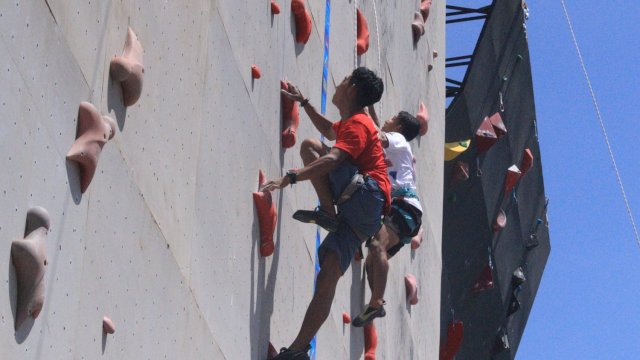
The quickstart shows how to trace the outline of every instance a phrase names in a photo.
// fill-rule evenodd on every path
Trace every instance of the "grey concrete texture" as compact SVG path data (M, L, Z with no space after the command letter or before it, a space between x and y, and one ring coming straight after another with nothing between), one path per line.
M314 208L317 199L308 181L274 193L278 215L273 256L260 258L258 222L250 192L257 190L259 168L271 179L290 169L303 166L297 150L302 139L320 137L302 110L296 146L284 152L280 145L280 79L289 78L319 109L322 69L325 1L307 0L314 27L308 44L294 44L295 27L288 0L279 0L281 14L272 16L268 1L217 0L151 1L134 0L0 2L0 202L0 281L6 289L0 299L0 348L4 359L265 359L269 340L277 347L288 346L296 335L313 291L316 228L291 219L294 210ZM368 52L355 60L355 5L354 1L332 1L327 116L340 119L330 100L336 84L354 68L354 61L378 72L385 82L385 93L377 109L383 120L403 109L415 113L423 100L431 114L428 135L411 143L417 160L419 194L424 206L425 239L418 250L403 249L392 261L386 295L388 317L376 321L379 341L377 359L436 359L439 346L444 129L444 38L445 2L434 1L424 36L414 45L410 25L420 1L376 1L380 48L376 42L376 18L372 1L357 1L368 20L372 41ZM10 242L23 236L25 215L32 206L46 207L51 217L51 228L46 240L47 257L44 306L39 316L14 332L16 278L10 258ZM357 314L370 293L364 289L362 263L354 262L339 283L330 317L317 335L317 359L359 359L363 357L363 330L342 325L342 312ZM76 136L78 106L82 100L93 103L102 114L115 118L119 128L114 138L103 147L92 183L82 195L77 165L64 159ZM120 85L109 78L109 60L122 52L128 26L134 30L144 49L145 76L141 99L128 109L123 106ZM413 273L418 281L420 303L411 307L405 302L404 274ZM102 333L103 315L112 318L117 332L107 336ZM251 64L261 67L262 79L251 79Z

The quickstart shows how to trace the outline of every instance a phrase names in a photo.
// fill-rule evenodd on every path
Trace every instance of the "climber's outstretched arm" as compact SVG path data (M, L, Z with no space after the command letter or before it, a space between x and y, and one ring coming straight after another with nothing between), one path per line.
M348 153L340 149L334 147L325 155L319 158L303 168L289 172L294 174L295 180L296 182L319 178L320 177L328 174L333 170L349 156ZM288 175L277 179L266 182L260 191L272 191L276 189L281 189L291 184L292 175Z
M291 100L300 102L305 111L318 131L328 140L335 140L336 135L332 127L333 123L327 118L317 111L315 107L309 103L309 99L304 97L298 88L289 82L287 82L288 90L281 89L281 93L290 98Z

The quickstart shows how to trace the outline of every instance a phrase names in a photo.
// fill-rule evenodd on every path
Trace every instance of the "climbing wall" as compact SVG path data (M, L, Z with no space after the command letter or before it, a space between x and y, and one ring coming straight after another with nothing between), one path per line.
M289 345L295 336L313 292L316 228L291 219L295 209L315 207L316 197L308 181L273 193L278 219L274 232L275 250L270 257L261 257L258 219L251 193L257 190L259 169L270 179L302 165L298 152L301 139L320 136L302 110L296 145L286 150L281 147L280 79L286 78L298 86L316 107L320 109L326 1L305 1L313 23L307 44L295 43L296 27L289 0L278 0L282 12L272 15L270 1L205 0L161 1L124 0L82 1L47 1L0 2L0 205L0 282L5 287L0 298L0 347L3 359L266 359L269 341L277 348ZM374 69L385 81L385 94L377 109L383 120L403 109L416 114L420 100L427 105L430 117L428 134L412 142L417 161L419 193L425 207L423 243L417 250L404 249L392 260L387 289L387 318L377 320L377 359L436 359L439 345L444 122L444 1L435 0L425 25L425 34L414 42L411 24L420 1L375 1L350 0L331 3L327 116L340 119L330 100L336 84L358 64ZM317 359L359 359L364 357L364 331L342 324L342 312L357 314L369 292L364 290L362 264L354 261L339 283L331 314L317 336ZM14 331L16 313L25 307L19 300L23 273L12 261L12 242L33 241L43 243L46 261L44 276L35 280L45 292L37 319L28 318ZM368 53L355 57L355 5L365 14L371 35ZM24 233L28 210L37 206L47 210L51 224L36 237ZM409 272L417 278L419 303L412 306L406 302L404 276ZM128 78L120 82L109 62L121 55ZM107 335L103 330L103 316L111 318L116 332ZM93 104L86 121L79 109L81 101ZM139 99L128 106L123 102L142 85ZM252 79L252 64L261 70L261 78ZM136 40L144 51L136 57ZM77 157L65 158L78 146ZM94 176L84 189L89 172ZM134 33L127 42L129 27Z

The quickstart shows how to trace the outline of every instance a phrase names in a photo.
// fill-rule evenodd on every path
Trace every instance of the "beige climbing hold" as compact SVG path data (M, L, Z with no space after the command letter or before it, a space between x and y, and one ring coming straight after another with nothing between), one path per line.
M425 22L426 22L429 16L430 10L432 4L432 0L421 0L420 9L420 11L422 15Z
M424 23L424 19L422 15L419 11L418 11L414 13L414 19L411 25L414 39L416 43L423 34L424 36L425 30Z
M418 298L417 291L418 293L417 281L414 275L410 274L406 274L405 277L406 297L408 302L412 305L416 305L418 302Z
M426 135L428 129L429 115L426 107L423 102L420 102L419 107L419 109L415 117L418 121L420 125L419 133L421 137L422 136Z
M114 334L115 332L115 326L113 322L109 317L105 316L103 318L103 331L108 334Z
M433 53L433 57L434 59L438 57L438 52L437 50L433 50L432 55Z
M115 57L111 60L110 67L110 75L113 80L121 83L124 105L128 107L136 103L140 97L142 91L144 70L143 61L143 49L141 44L138 40L136 34L129 27L124 49L123 55Z
M17 281L17 299L15 325L17 331L28 317L36 319L42 310L45 293L44 279L47 262L45 242L47 234L50 228L50 218L47 210L41 207L33 207L27 213L24 239L13 241L11 245L11 258L15 269Z
M92 104L87 102L81 102L79 107L78 116L78 123L76 140L66 156L67 160L78 163L80 167L81 183L81 192L84 193L90 184L95 173L99 156L104 145L109 140L115 135L116 129L116 124L114 120L107 116L102 116Z
M454 159L462 153L468 149L470 142L469 138L468 140L459 141L457 142L445 143L445 161L449 161Z
M418 249L423 241L423 236L424 228L421 226L418 233L411 239L411 249L415 250Z

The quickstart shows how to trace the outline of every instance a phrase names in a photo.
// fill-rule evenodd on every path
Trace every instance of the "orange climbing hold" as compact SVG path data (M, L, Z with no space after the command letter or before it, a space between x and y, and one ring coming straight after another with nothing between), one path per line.
M406 297L408 302L412 305L416 305L418 302L418 298L417 294L418 292L417 281L414 275L410 274L406 274L408 275L405 275L405 279Z
M414 250L419 248L423 240L423 236L424 228L421 226L418 233L411 239L411 249L413 249Z
M492 224L492 229L494 233L495 233L505 228L507 223L507 218L506 214L504 210L500 209L497 215Z
M420 102L419 107L419 109L415 117L418 121L420 125L419 133L421 137L427 134L428 130L429 115L426 107L423 102Z
M342 316L343 322L343 324L349 324L351 323L351 319L350 315L347 312L343 312Z
M310 36L312 28L311 14L306 10L304 0L292 0L291 6L291 10L294 15L296 27L296 42L306 44Z
M112 59L110 63L110 75L113 80L121 83L123 99L124 105L128 107L136 103L140 97L142 91L144 70L143 61L143 49L141 44L138 40L136 35L130 27L127 33L123 55Z
M366 53L369 47L369 40L370 36L367 21L363 13L358 9L357 12L357 54L360 55Z
M273 254L274 248L273 235L277 221L277 217L275 205L272 199L271 192L267 191L259 191L257 192L253 192L253 197L258 217L260 233L260 252L261 256L266 257ZM264 172L260 169L259 174L259 189L265 184L266 180Z
M522 160L520 170L521 168L521 176L519 177L523 177L533 166L533 162L534 158L532 153L530 149L528 148L523 151L523 158Z
M449 183L449 187L454 187L463 182L469 179L469 165L465 162L461 161L457 161L454 165L452 170L452 174Z
M261 71L258 66L254 64L253 66L252 64L251 70L252 78L255 79L260 79L261 77Z
M281 10L279 5L275 0L271 0L271 10L272 14L280 14Z
M446 343L441 347L440 352L440 360L453 360L460 348L463 340L464 330L464 325L462 321L453 321L448 324L447 332L447 336Z
M430 8L432 4L432 0L423 0L421 1L420 10L421 14L423 17L424 22L426 22L429 16L430 10Z
M33 207L27 212L24 238L11 242L11 258L15 269L17 284L17 297L15 317L15 330L18 330L28 317L36 319L41 312L44 302L44 294L45 290L44 279L47 262L45 242L50 226L50 218L47 210L41 207Z
M113 322L109 317L105 316L103 318L103 331L108 334L114 334L115 332L115 326Z
M282 148L290 148L294 146L296 142L296 132L299 125L299 108L298 103L292 100L284 94L281 94L282 126L283 130L281 138ZM288 82L284 81L281 81L281 89L287 91L288 91Z
M370 324L365 325L363 329L364 333L365 349L364 360L376 360L376 351L378 343L378 340L376 328L373 322L368 323Z
M515 186L519 180L521 176L521 172L517 166L515 165L511 165L513 166L509 167L505 176L504 191L505 196L512 191Z
M414 13L414 19L412 23L412 32L413 30L414 41L417 42L422 35L424 35L425 31L424 22L425 22L421 12L418 11Z
M491 124L498 139L502 138L507 132L507 130L500 113L498 111L494 114L487 118Z
M85 102L81 102L78 111L78 117L77 136L75 141L66 156L67 160L78 163L80 167L81 185L81 192L84 193L89 186L95 173L97 167L97 163L103 147L108 140L112 139L116 131L116 124L114 120L107 116L102 116L92 103Z
M494 284L492 274L492 270L488 263L485 266L472 287L471 290L472 293L477 293L486 290L494 288Z

